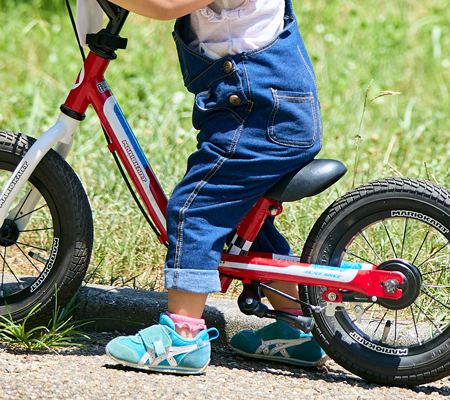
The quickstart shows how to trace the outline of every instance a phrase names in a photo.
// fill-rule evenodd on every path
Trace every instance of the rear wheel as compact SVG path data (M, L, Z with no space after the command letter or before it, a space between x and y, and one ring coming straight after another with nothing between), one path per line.
M302 257L303 262L339 266L344 261L372 263L380 268L400 271L406 276L408 283L399 300L379 299L375 302L359 300L350 293L343 292L345 301L338 307L332 317L322 313L315 314L316 326L314 335L326 352L337 362L350 371L366 379L382 384L408 386L434 381L450 374L450 190L426 181L403 178L394 178L372 182L354 189L339 199L326 210L313 228L306 243ZM322 296L325 287L301 287L302 298L312 304L326 306Z
M9 211L8 216L0 230L0 315L8 317L9 313L15 321L22 321L33 308L38 307L26 323L28 328L47 323L52 316L56 297L59 306L64 306L73 296L80 286L89 264L93 239L93 226L90 207L86 194L77 176L67 163L55 151L50 150L43 158ZM13 132L0 131L0 188L4 187L15 168L35 140Z

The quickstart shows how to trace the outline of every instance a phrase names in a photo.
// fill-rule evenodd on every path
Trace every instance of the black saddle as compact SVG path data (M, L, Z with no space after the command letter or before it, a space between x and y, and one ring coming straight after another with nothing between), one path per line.
M347 171L345 165L339 161L328 159L314 159L306 164L300 169L286 175L282 178L270 189L263 196L281 202L290 202L316 195L328 188L340 179Z

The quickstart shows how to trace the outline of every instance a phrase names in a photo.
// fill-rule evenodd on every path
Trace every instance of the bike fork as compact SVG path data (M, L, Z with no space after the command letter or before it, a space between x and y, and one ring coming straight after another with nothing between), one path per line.
M25 217L34 209L41 196L32 187L28 192L14 208L8 213L14 201L26 183L41 160L52 147L56 145L55 150L60 153L63 158L67 157L73 142L73 135L80 122L61 113L55 125L48 130L32 145L14 171L11 176L0 195L0 226L7 219L17 215L17 213L26 216L21 219L19 229L22 229L27 223L29 218Z

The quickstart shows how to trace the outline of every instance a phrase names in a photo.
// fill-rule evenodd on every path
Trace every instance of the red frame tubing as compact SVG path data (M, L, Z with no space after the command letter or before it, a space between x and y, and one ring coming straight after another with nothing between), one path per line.
M236 235L245 240L253 243L256 237L268 216L272 216L274 217L280 214L283 210L280 202L263 197L262 196L244 217L238 225L237 228ZM225 276L220 276L221 288L221 292L226 293L233 279Z
M401 297L403 291L399 288L393 293L387 292L384 288L383 283L389 280L396 280L400 284L404 283L404 276L399 272L376 269L376 265L369 269L338 268L277 259L271 259L272 254L252 254L241 256L223 253L219 269L220 274L242 279L244 283L249 283L253 280L265 282L276 281L296 282L300 284L319 286L324 286L331 290L335 291L339 289L355 291L370 296L397 299Z
M90 52L81 70L73 87L66 100L65 104L68 108L81 114L85 114L87 108L89 104L93 104L96 99L98 104L104 105L105 101L112 95L110 89L102 93L97 89L97 84L104 81L104 74L110 62L111 61L102 58ZM99 112L99 119L103 117L103 112Z
M166 230L165 221L161 221L144 188L142 187L144 183L147 185L158 207L165 220L166 215L167 199L153 171L148 163L144 167L149 183L143 174L138 175L135 170L130 159L124 150L106 116L104 112L104 106L107 100L114 96L104 78L104 74L109 64L110 60L106 60L90 52L71 91L66 99L65 106L72 110L85 115L88 105L92 104L111 142L108 147L111 152L116 151L127 173L145 205L147 210L157 229L161 234L157 237L162 244L168 241ZM131 157L136 157L132 153Z
M276 216L282 213L282 208L281 203L264 197L261 197L242 220L237 227L237 235L247 241L254 242L255 239L261 228L268 216ZM270 209L274 210L272 213Z

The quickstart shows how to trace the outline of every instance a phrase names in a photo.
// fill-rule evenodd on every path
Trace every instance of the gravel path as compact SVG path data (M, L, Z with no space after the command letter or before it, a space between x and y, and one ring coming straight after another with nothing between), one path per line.
M450 382L448 378L437 382L412 389L390 388L368 383L343 370L340 366L330 361L320 369L303 369L284 366L280 364L254 361L239 357L228 347L213 345L212 361L205 374L197 376L179 376L145 372L115 365L104 353L104 343L110 339L110 334L97 335L91 335L91 342L82 348L65 349L59 352L33 353L29 354L0 347L0 399L72 399L115 399L206 399L210 400L219 399L340 399L344 400L359 399L381 400L390 399L439 399L450 396Z

